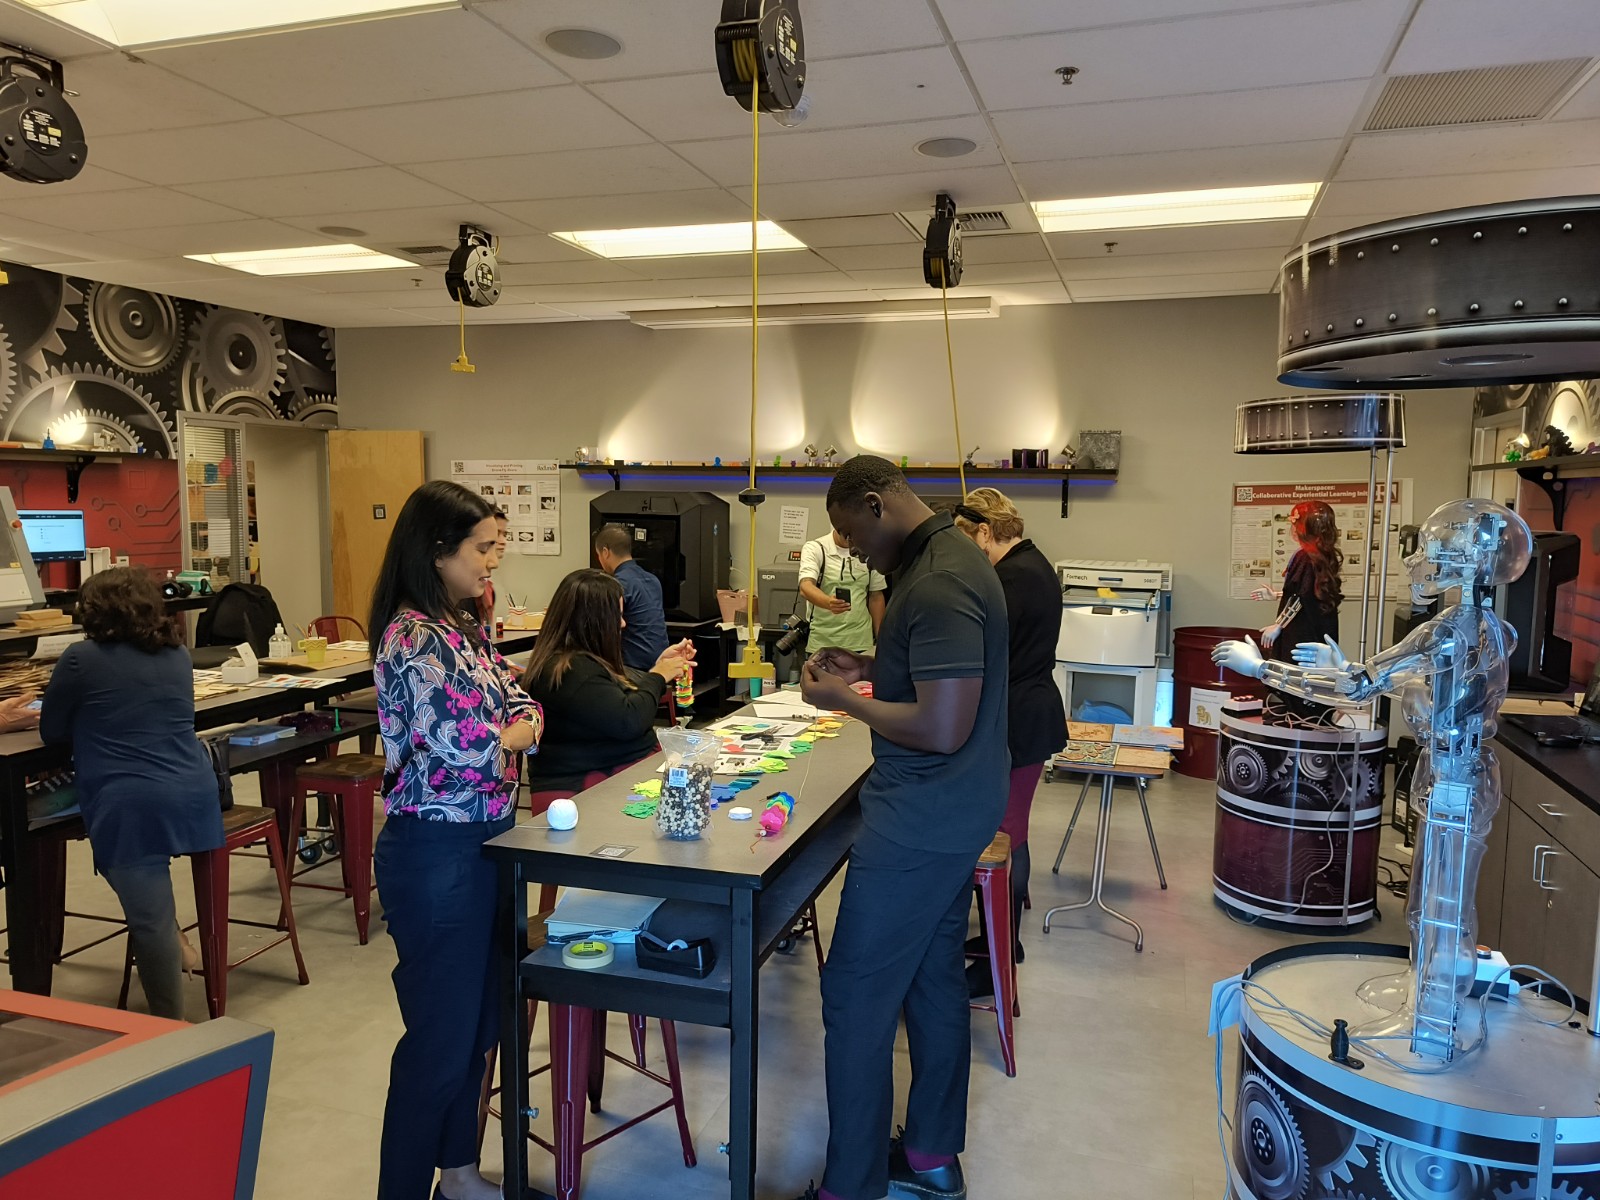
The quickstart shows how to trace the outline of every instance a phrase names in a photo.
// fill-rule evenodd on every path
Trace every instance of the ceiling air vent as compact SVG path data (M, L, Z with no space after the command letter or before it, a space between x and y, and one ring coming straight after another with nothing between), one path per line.
M971 211L958 210L957 215L963 237L977 237L1026 232L1037 232L1037 225L1033 223L1031 212L1027 205L1011 205ZM903 224L922 241L932 209L896 214Z
M1595 62L1589 57L1397 76L1389 78L1363 130L1379 131L1531 120L1547 117Z
M1010 232L1012 228L1010 221L1004 213L998 210L984 210L969 212L958 212L957 218L964 234L975 235L990 233Z
M414 258L425 264L430 260L437 259L448 260L455 251L456 246L436 245L424 245L422 246L407 246L398 248L399 253L408 257Z

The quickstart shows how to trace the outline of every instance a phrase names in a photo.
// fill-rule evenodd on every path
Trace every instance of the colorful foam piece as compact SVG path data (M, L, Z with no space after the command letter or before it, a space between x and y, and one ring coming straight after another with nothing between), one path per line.
M640 782L632 787L631 793L651 799L658 799L661 793L662 781L657 778Z
M644 819L655 815L660 801L652 799L633 802L622 806L622 814L635 818Z

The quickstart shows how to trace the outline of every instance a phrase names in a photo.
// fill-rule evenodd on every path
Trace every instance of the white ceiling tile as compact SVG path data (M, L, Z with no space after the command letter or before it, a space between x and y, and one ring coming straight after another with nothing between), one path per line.
M1059 278L1056 268L1048 262L1010 262L987 264L983 263L966 265L961 285L963 289L999 284L1049 282Z
M922 251L920 245L912 243L901 244L836 247L821 251L822 256L840 270L854 272L878 269L904 268L911 264L920 264ZM970 241L965 244L966 249L971 247Z
M446 204L460 198L457 193L390 166L186 185L183 190L193 196L210 199L259 216L278 218L315 213L336 214L374 209L382 205L404 208Z
M761 191L762 216L779 221L926 210L939 191L950 192L963 209L1020 203L1021 197L1008 171L1003 167L951 167L922 173L783 184L763 184ZM749 187L729 189L748 205Z
M458 10L408 15L142 52L153 62L267 112L284 115L522 89L567 82L564 75L472 13Z
M593 84L590 91L658 140L671 142L722 137L752 137L752 118L721 87L720 79L713 69L690 74L619 80ZM762 137L780 141L788 132L771 119L763 120Z
M538 264L593 261L593 255L544 233L523 235L501 236L498 243L498 255L502 264Z
M1078 281L1126 278L1172 277L1188 275L1211 275L1234 272L1277 272L1284 254L1276 249L1241 249L1170 254L1126 255L1119 253L1093 258L1066 260L1061 263L1061 275L1074 290Z
M406 168L419 177L435 181L456 192L487 203L507 201L682 190L706 187L711 180L664 146L652 144L608 149L574 150L543 154L418 163Z
M299 116L292 123L385 162L408 162L531 153L636 144L650 140L648 136L578 86L565 86Z
M836 57L873 54L902 49L940 45L944 34L931 14L927 0L875 0L871 3L860 3L855 0L823 0L803 9L807 59L813 62Z
M323 212L286 217L284 223L308 232L318 232L324 225L360 229L362 233L350 236L351 240L374 246L425 245L434 244L455 245L461 223L480 225L498 236L528 233L529 227L483 205L462 201L457 204L344 212Z
M1377 71L1412 0L1344 0L1333 3L1053 35L965 43L961 49L984 103L992 110L1044 107L1060 103L1063 89L1054 69L1067 63L1084 69L1071 86L1076 103L1194 94L1366 77Z
M749 219L748 199L742 202L722 189L697 188L688 190L638 194L577 196L542 200L500 202L494 205L494 210L547 231L624 228L647 226L712 223Z
M37 196L25 199L7 199L0 203L0 231L7 215L92 233L145 228L176 222L213 222L235 219L245 214L220 204L168 189L149 187L73 196Z
M924 122L809 132L803 128L791 132L777 145L763 141L761 167L763 180L774 184L928 171L932 163L945 161L965 167L1000 164L1001 158L981 118L974 116ZM745 137L679 144L673 148L718 183L730 187L750 182L752 165L750 141ZM932 137L965 137L977 144L975 152L958 160L932 160L916 152L915 145Z
M848 272L851 279L864 287L875 289L922 289L921 294L925 296L932 291L925 282L919 262L913 266L894 269L867 269Z
M1274 272L1234 272L1209 275L1188 275L1160 278L1109 279L1074 282L1069 285L1070 296L1077 302L1169 298L1243 294L1267 294L1274 286L1278 275Z
M442 296L447 294L443 268L413 265L391 270L299 277L290 281L308 290L337 299L342 303L371 303L370 295L377 293L416 292L435 292Z
M14 45L24 46L58 61L73 62L103 54L114 49L103 41L60 22L44 16L24 5L11 4L5 13L5 36Z
M1314 241L1328 235L1338 233L1391 219L1399 213L1372 213L1337 215L1315 215L1306 225L1306 230L1302 238L1286 252L1286 256L1300 244Z
M1383 214L1380 219L1463 207L1547 197L1600 193L1600 166L1563 170L1495 172L1404 179L1330 183L1316 211L1320 217L1336 217L1352 214Z
M702 255L636 261L632 266L640 276L658 279L689 279L734 276L742 276L748 281L750 270L749 253ZM760 270L763 277L830 271L830 264L813 251L797 251L768 252L760 255Z
M687 6L681 3L626 0L482 0L474 5L475 14L505 30L574 79L584 81L686 73L715 67L713 33L719 18L717 5ZM614 58L584 61L554 53L542 41L547 33L568 27L600 31L616 39L623 48Z
M1252 147L1236 147L1018 164L1017 175L1032 200L1043 200L1204 188L1322 181L1326 176L1342 142L1329 140L1285 143Z
M761 283L761 294L763 303L769 303L774 296L802 296L808 301L819 301L819 294L831 296L842 294L860 295L861 291L845 273L837 271L822 271L791 275L763 276Z
M119 232L118 237L131 244L169 256L287 248L314 244L315 239L309 237L306 230L263 219L247 219L233 221L164 226Z
M82 275L97 280L159 290L183 287L196 282L214 282L226 279L225 268L181 259L145 260L98 262L87 264L42 264L49 268Z
M150 62L118 53L77 60L67 70L68 86L77 94L72 100L73 108L92 137L91 154L98 153L100 138L119 134L176 128L189 129L200 125L247 120L261 116L260 112L215 90L175 76Z
M1233 223L1220 225L1047 234L1058 262L1080 258L1097 258L1106 255L1106 242L1114 242L1116 255L1157 255L1214 250L1265 249L1284 251L1294 243L1303 221L1291 220Z
M963 261L968 268L1007 263L1050 263L1050 256L1043 238L1036 233L999 234L967 237L963 241Z
M0 259L31 265L53 262L130 260L155 255L124 240L120 232L108 237L94 236L77 229L68 231L0 212Z
M893 215L865 216L782 221L783 228L808 246L815 248L879 245L914 242L919 243L923 240Z
M1005 150L1013 161L1020 162L1337 138L1345 137L1369 87L1369 80L1362 80L1184 97L1081 104L1054 108L996 113L993 117Z
M58 197L141 187L142 181L104 169L89 161L78 176L64 182L45 185L51 197ZM22 199L41 196L40 186L5 177L0 177L0 205L12 198Z
M1335 175L1339 181L1532 169L1579 167L1600 163L1600 120L1556 122L1536 122L1480 127L1362 134L1354 139Z
M624 282L650 277L650 272L639 268L642 264L614 262L586 255L583 261L503 264L502 273L506 288L511 289L526 286L573 283L599 283Z
M939 0L939 7L954 37L961 41L1018 36L1129 23L1145 23L1203 15L1281 7L1284 0L1140 0L1136 7L1125 0L1074 0L1069 5L1038 0L987 0L980 4L954 0Z
M1600 26L1594 5L1588 0L1524 0L1512 5L1494 0L1424 0L1390 67L1391 74L1426 72L1600 55Z
M275 118L252 121L119 135L95 139L90 148L98 164L146 182L176 185L312 171L330 171L373 164L374 160Z

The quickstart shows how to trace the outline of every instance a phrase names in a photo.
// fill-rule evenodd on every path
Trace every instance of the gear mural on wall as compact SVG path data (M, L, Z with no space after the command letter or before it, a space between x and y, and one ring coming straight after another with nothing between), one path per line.
M338 421L334 330L325 327L173 297L130 286L69 278L28 266L3 263L10 282L0 288L0 438L38 442L48 435L59 445L110 444L125 452L167 458L175 456L179 412L202 413L334 427Z

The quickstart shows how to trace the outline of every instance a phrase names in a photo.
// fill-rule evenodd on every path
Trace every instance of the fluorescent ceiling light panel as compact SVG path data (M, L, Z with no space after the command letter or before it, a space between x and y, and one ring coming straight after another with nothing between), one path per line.
M1303 217L1309 210L1321 186L1316 183L1238 187L1035 202L1032 207L1043 230L1048 233L1176 226L1226 224Z
M24 4L57 21L123 48L198 42L255 32L321 25L417 11L456 8L459 4L445 0L20 0Z
M260 276L304 276L416 267L413 262L354 244L336 244L268 250L185 255L191 260L220 266Z
M759 320L762 325L784 325L850 323L878 323L944 319L944 309L938 301L889 301L864 300L857 302L820 302L760 306ZM752 312L747 306L716 306L679 309L658 309L631 311L627 315L634 324L653 329L707 328L749 326ZM948 315L951 320L998 317L998 307L991 296L950 297Z
M552 237L604 258L616 259L680 257L748 252L751 247L751 226L749 222L725 223L624 229L557 232ZM805 250L807 246L771 221L759 221L757 225L757 248L761 251Z

